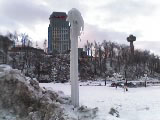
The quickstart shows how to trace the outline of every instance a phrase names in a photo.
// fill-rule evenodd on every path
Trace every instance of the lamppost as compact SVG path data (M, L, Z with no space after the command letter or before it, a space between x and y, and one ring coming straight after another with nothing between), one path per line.
M81 34L82 29L83 31L84 26L84 22L80 12L75 8L72 8L68 13L67 21L69 21L71 26L70 31L71 46L70 59L70 72L71 88L71 98L72 104L75 106L73 107L78 107L79 105L79 92L78 75L78 36L82 35Z

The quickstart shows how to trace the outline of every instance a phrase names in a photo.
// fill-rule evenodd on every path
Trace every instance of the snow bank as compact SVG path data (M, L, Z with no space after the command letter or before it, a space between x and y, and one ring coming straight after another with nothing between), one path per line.
M1 65L0 68L0 111L4 114L0 114L0 119L17 120L79 120L85 120L84 117L87 117L86 116L82 114L78 119L78 114L82 113L82 111L77 108L76 111L72 105L70 105L70 98L66 96L61 92L61 94L59 94L51 90L47 90L45 87L41 88L38 83L37 80L26 77L18 70L13 69L10 67L5 65ZM85 113L90 113L87 120L89 120L89 118L94 117L93 114L95 114L97 110L87 109L89 110Z
M160 92L160 87L158 86L145 87L135 88L129 88L127 92L123 92L125 90L119 87L117 89L112 87L106 86L80 86L80 105L85 105L88 107L95 108L93 107L98 107L98 113L96 118L92 119L93 120L160 120ZM60 83L41 83L40 86L50 87L51 88L56 91L60 91L59 90L63 91L66 95L70 95L71 93L70 87L71 87L69 83L62 84Z
M64 113L64 109L60 104L64 101L59 99L58 94L52 91L46 90L39 87L39 83L35 80L29 79L22 75L20 71L18 70L14 70L7 66L0 66L1 73L0 74L1 75L0 80L0 108L2 108L9 111L12 111L12 114L18 115L19 118L29 120L41 120L39 119L48 120L52 120L59 119L64 120L69 119Z

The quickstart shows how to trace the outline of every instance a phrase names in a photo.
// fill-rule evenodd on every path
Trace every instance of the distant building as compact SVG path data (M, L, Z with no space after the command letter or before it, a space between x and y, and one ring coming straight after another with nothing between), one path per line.
M69 23L70 22L66 21L67 15L65 12L53 12L50 16L49 21L50 19L50 23L48 29L48 53L61 53L61 54L65 53L70 50L70 28Z
M8 49L13 45L13 41L12 41L7 37L0 35L0 64L6 64L8 61Z
M83 48L78 48L78 57L81 58L86 58L87 56L87 54L84 50L83 52Z
M44 50L39 48L36 48L28 46L24 47L20 46L16 46L14 47L8 52L12 53L12 52L16 53L23 52L21 53L25 52L29 52L41 54L45 54Z
M13 48L8 51L10 58L11 56L10 65L12 65L13 68L24 69L24 67L34 66L37 63L42 60L44 60L44 57L46 53L45 54L44 50L36 48L34 48L30 46L23 46L21 45L17 46L11 47Z

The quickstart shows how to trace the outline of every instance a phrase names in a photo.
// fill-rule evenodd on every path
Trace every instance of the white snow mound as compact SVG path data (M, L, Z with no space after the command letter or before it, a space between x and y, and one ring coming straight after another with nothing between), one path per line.
M97 108L96 110L88 109L87 113L88 111L89 116L83 115L81 110L77 109L77 111L76 112L74 108L70 103L70 98L64 95L60 95L57 93L51 90L47 90L47 89L43 87L43 88L40 87L38 81L34 79L30 79L26 77L18 70L13 69L9 66L5 65L0 65L0 112L3 114L0 114L0 119L9 120L85 120L84 118L88 117L87 120L91 120L94 116L92 115L97 112Z

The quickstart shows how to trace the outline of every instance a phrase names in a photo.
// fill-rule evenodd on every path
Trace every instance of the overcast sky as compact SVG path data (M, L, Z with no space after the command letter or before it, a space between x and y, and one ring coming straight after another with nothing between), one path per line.
M115 41L119 43L130 44L126 42L126 38L131 34L135 35L137 37L137 41L135 43L135 47L142 49L147 49L160 55L160 35L159 37L160 29L160 0L0 0L0 33L4 34L8 31L12 32L16 30L18 32L23 33L27 33L34 41L38 41L41 47L44 39L48 39L48 32L49 18L50 14L54 11L61 12L68 12L72 8L77 8L81 13L84 19L85 24L85 28L84 33L81 37L82 40L79 42L79 46L83 46L86 40L93 41L95 40L100 42L106 40Z

